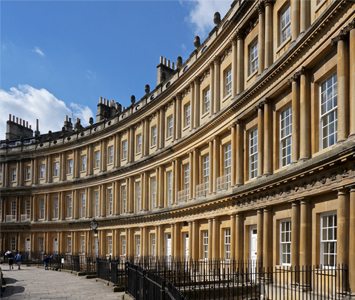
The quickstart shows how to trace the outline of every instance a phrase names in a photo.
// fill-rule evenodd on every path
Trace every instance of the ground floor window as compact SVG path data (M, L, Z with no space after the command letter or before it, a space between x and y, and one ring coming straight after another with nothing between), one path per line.
M284 220L280 222L280 264L283 265L290 265L291 263L291 221L289 218L288 220Z
M321 257L320 262L326 267L335 267L336 263L337 243L337 215L335 211L331 213L321 214Z

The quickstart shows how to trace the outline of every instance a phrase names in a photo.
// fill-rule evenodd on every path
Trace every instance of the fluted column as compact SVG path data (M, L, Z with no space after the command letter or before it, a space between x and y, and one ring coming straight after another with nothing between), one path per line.
M243 184L244 183L243 176L244 165L243 154L243 131L242 122L239 118L236 122L236 137L237 141L236 150L236 185L239 186Z
M299 234L300 222L299 224L300 219L299 206L298 202L294 201L292 203L292 207L291 230L292 234L291 251L291 265L294 266L299 266L299 250L300 252L299 245Z
M263 225L264 227L263 220L263 211L262 209L258 209L257 212L257 260L261 262L262 262L263 258Z
M264 149L264 137L263 139L264 134L264 130L263 126L264 122L264 111L263 109L264 103L260 103L256 108L258 115L258 136L257 140L258 146L258 163L257 168L258 166L257 175L258 177L262 176L263 172Z
M237 75L237 41L235 37L232 40L232 71L232 97L233 99L236 95L236 80L238 76Z
M220 58L218 57L217 56L214 60L214 73L213 98L213 113L215 114L219 112L220 108Z
M210 114L208 115L212 116L214 113L214 96L215 86L214 79L215 81L214 68L214 62L210 64Z
M349 223L349 283L350 291L353 293L355 290L355 238L353 238L355 235L355 186L352 186L350 190L350 195L349 216L350 216Z
M310 88L310 82L307 70L303 67L300 73L300 130L296 132L297 129L292 128L292 135L296 134L300 136L300 159L309 159L311 156L310 150L311 146L311 137L310 114L310 110L311 112L309 96ZM292 116L292 123L294 119L294 116Z
M349 97L350 105L350 116L354 116L355 116L355 51L352 50L355 49L355 20L353 20L350 25L349 38L349 49L351 49L349 57L349 79L350 93ZM350 120L350 135L353 136L355 135L355 118L351 117Z
M89 144L87 147L87 173L88 175L92 175L93 173L93 144Z
M149 189L148 186L148 179L149 175L148 172L144 172L143 175L143 180L141 185L142 187L142 209L143 211L147 211L148 209Z
M302 33L306 31L310 25L310 5L311 1L300 1L300 32Z
M299 158L299 144L300 126L300 122L299 101L299 86L298 81L296 76L293 76L290 81L292 86L292 134L291 141L292 145L291 152L291 162L297 162Z
M64 192L60 192L58 193L59 195L59 219L61 220L65 220L65 208L66 204L65 206L66 197L64 197ZM32 206L31 204L31 208L32 210Z
M265 69L271 66L273 62L273 5L274 1L272 0L266 0L265 3Z
M298 38L300 30L300 2L302 2L303 1L295 0L291 0L291 31L292 41L294 41Z
M134 128L132 125L128 130L128 144L127 142L128 147L127 151L129 152L127 154L128 162L133 162L134 160Z
M236 181L235 182L236 174L236 126L234 122L230 127L231 133L231 186L234 186Z
M107 141L108 140L104 139L101 141L100 148L100 171L106 171L107 165Z
M199 127L200 119L200 78L198 77L196 77L194 81L194 120L194 128L198 128Z
M264 2L260 2L259 6L258 7L259 29L258 40L258 74L262 73L264 69L265 49L265 11Z
M273 151L272 134L272 119L271 100L269 99L265 99L264 106L264 171L264 175L271 175L273 171L272 168L272 155Z
M75 149L74 152L73 169L73 177L75 178L79 178L80 176L80 153L79 149Z
M242 30L238 30L237 35L237 84L236 93L239 94L244 91L244 34Z

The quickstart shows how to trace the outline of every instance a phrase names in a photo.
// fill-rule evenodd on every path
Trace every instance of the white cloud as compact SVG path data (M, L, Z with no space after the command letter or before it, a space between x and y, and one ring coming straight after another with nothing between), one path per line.
M37 47L35 47L33 51L34 52L38 53L39 55L44 56L45 54L41 51L42 50Z
M9 114L14 115L20 119L28 121L34 131L35 129L36 119L39 119L39 129L41 133L46 133L50 130L53 131L60 131L64 123L65 117L66 115L71 116L72 112L70 108L66 106L65 102L56 98L55 96L45 89L37 89L28 85L19 85L19 88L12 87L8 92L0 88L0 111L2 112L0 115L0 140L5 138L5 129ZM87 126L90 117L93 117L93 113L89 107L80 105L75 103L70 103L71 107L75 116L81 119L81 123L83 126Z
M96 73L90 70L87 70L87 75L86 75L89 80L95 80L96 78Z
M202 38L201 42L215 25L213 21L214 15L215 12L219 12L222 18L230 7L231 1L227 0L191 0L187 1L180 1L181 4L187 4L190 11L189 15L185 20L192 25L194 29L194 33Z

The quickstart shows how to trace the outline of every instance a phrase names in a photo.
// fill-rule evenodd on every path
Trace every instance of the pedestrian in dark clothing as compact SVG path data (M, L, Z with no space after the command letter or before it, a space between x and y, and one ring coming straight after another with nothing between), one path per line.
M11 251L7 251L5 254L8 258L8 260L9 270L13 269L13 258L14 258L12 253Z
M15 256L15 260L18 266L18 270L20 270L21 264L23 260L23 255L22 257L21 252L17 252L19 253Z
M45 255L43 260L44 264L45 270L48 270L49 263L50 259L54 256L52 254L49 258L47 255Z

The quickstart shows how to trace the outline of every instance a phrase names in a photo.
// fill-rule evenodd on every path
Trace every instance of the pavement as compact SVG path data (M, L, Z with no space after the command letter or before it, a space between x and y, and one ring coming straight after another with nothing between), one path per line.
M94 279L87 279L84 277L69 273L50 270L45 270L42 268L22 266L20 271L15 265L13 270L8 270L7 265L2 268L3 275L6 282L6 287L1 297L3 300L21 300L26 299L65 300L84 299L88 300L109 299L129 299L129 297L124 295L124 292L114 293L111 288L105 284Z

